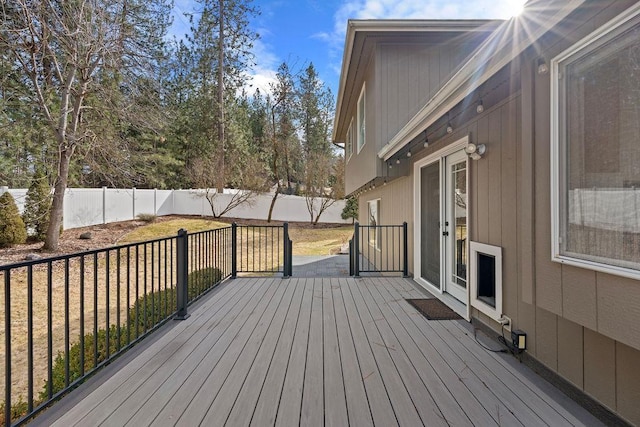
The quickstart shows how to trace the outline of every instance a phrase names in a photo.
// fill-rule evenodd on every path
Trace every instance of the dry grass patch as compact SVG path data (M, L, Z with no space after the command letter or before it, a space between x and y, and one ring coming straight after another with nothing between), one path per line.
M180 229L184 229L191 233L225 227L229 226L229 224L207 219L180 218L158 223L153 223L138 228L122 237L118 243L122 244L145 241L163 237L175 236Z
M176 281L174 268L177 262L174 243L163 242L130 248L128 264L125 248L120 250L120 261L116 249L110 250L108 264L105 253L85 256L84 272L81 273L79 257L72 259L66 267L64 261L53 262L51 280L52 354L53 358L65 347L65 269L69 271L68 292L69 340L71 345L79 339L81 323L86 334L97 328L107 328L107 311L109 316L108 324L125 324L127 311L140 295L168 287L173 287ZM87 242L95 246L101 243L106 246L146 241L174 235L182 228L194 233L201 231L229 227L229 223L202 218L160 218L157 222L142 225L138 222L102 225L92 228L95 240L83 241L68 237L70 253L81 249L91 249L76 246ZM21 268L13 271L11 278L12 395L26 397L27 385L27 327L28 321L27 269ZM47 375L48 338L47 263L33 267L33 355L34 395L41 390ZM336 252L352 236L352 226L324 227L313 228L303 224L291 224L289 230L294 255L328 255ZM239 255L238 266L256 270L277 267L283 263L281 241L277 249L268 246L282 232L258 227L255 232L244 237L245 248ZM220 253L212 250L207 239L190 239L190 253L202 252L202 259L215 259ZM5 377L4 360L6 356L4 316L0 316L0 376ZM70 230L64 233L76 237L81 230ZM6 307L4 293L0 293L0 306ZM81 299L84 299L84 318L81 322ZM0 396L4 396L4 380L0 385ZM230 240L224 240L223 244L230 250ZM192 264L192 271L202 266ZM114 236L118 242L106 239ZM228 261L228 252L224 259Z
M291 227L289 231L290 237L293 242L293 255L329 255L337 253L341 246L347 243L353 233L353 226L341 226L333 228L303 228Z

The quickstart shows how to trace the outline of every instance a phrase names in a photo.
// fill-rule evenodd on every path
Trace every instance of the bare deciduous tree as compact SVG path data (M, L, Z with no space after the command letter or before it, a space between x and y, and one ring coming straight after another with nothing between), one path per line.
M159 43L156 30L152 25L144 26L167 10L161 7L167 2L161 1L147 6L138 0L116 0L109 2L97 0L47 1L41 0L15 0L3 3L3 20L0 33L0 46L24 76L25 99L29 100L50 130L57 147L57 160L49 226L46 235L44 248L50 250L57 249L63 212L63 202L69 176L71 160L77 150L84 144L96 142L97 136L87 118L90 114L88 99L98 93L103 79L109 77L127 67L142 69L152 60L148 51L154 38ZM163 28L163 21L154 21L158 29ZM140 28L146 28L147 32L143 35ZM121 86L128 82L122 81Z

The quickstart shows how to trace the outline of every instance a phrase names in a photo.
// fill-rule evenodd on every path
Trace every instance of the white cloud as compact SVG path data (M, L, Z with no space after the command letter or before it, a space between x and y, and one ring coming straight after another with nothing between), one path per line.
M256 64L248 75L248 87L245 88L249 94L253 94L258 87L263 94L270 93L269 84L275 82L276 70L280 63L279 59L270 46L261 39L257 39L254 43L252 51L254 55ZM257 31L262 35L268 34L266 29Z

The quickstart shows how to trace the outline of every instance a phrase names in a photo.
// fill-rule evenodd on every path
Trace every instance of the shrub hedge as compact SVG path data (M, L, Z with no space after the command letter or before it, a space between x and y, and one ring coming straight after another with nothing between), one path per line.
M17 206L13 197L9 192L5 192L0 197L0 248L7 247L25 242L27 237L26 228L23 220L19 213Z

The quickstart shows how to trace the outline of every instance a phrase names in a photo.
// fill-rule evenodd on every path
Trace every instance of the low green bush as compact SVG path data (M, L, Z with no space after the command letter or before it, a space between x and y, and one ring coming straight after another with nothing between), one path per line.
M28 408L27 402L24 402L21 397L18 402L13 404L11 408L11 420L16 420L22 417L27 414ZM5 404L3 401L0 405L0 426L4 426L7 425L5 418Z
M174 287L153 292L139 298L129 310L129 323L124 318L124 324L120 328L120 338L118 342L118 325L111 325L109 329L109 354L112 355L132 341L165 319L176 310L177 302L177 294ZM88 372L97 365L105 361L107 356L107 336L106 329L99 329L97 333L97 359L94 354L94 336L93 331L84 335L84 372ZM222 272L217 268L210 267L192 272L188 277L188 288L189 300L193 299L222 280ZM62 351L57 354L52 367L52 386L51 395L55 394L65 388L65 353ZM69 384L81 377L81 343L78 341L69 348ZM26 415L28 408L27 403L21 399L12 405L12 421ZM46 381L34 406L48 399L49 393L49 385ZM4 421L4 403L0 403L0 426L6 425Z
M17 244L25 243L27 238L26 227L22 218L20 215L13 196L7 191L0 196L0 248L7 247Z
M24 210L22 217L25 224L28 230L31 234L31 238L37 241L44 241L49 223L51 200L51 190L47 178L40 170L36 170L29 188L26 194Z
M143 213L137 215L137 219L144 222L148 223L152 223L156 221L157 219L157 215L151 214Z
M111 325L109 329L109 354L114 354L121 348L127 345L128 339L132 341L165 319L176 310L177 302L177 294L174 287L153 292L139 298L129 310L129 322L120 327L120 345L118 346L117 325ZM218 283L222 277L222 272L217 268L211 267L189 273L188 280L189 300L193 299L200 293ZM106 360L106 330L101 328L98 332L98 357L96 362L94 355L94 336L93 332L86 334L84 338L84 371L86 372ZM65 353L60 351L54 361L53 370L53 383L52 395L65 388ZM80 377L81 372L80 353L80 341L70 346L69 357L69 383ZM48 385L46 382L39 397L44 401L48 396Z

